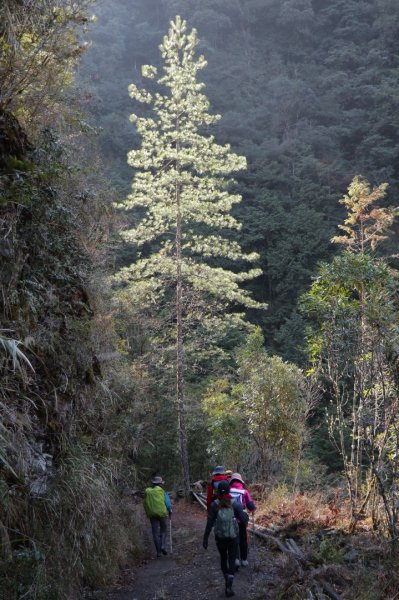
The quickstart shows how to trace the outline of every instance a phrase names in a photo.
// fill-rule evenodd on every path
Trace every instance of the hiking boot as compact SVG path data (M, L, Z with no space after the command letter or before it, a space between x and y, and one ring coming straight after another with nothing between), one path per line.
M165 548L162 548L161 551L163 555L167 555L168 553Z
M226 583L225 592L226 597L231 597L235 595L233 590L232 589L233 584L234 580L234 575L227 575L226 579Z
M235 561L235 566L238 568L240 565L241 564L240 559L236 558Z
M249 565L248 560L242 560L241 563L242 566L247 567Z

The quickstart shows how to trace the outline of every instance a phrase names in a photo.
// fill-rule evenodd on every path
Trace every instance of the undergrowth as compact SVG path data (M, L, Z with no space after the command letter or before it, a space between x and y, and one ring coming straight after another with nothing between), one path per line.
M135 485L135 473L128 458L129 446L134 444L131 425L135 414L126 419L126 407L131 405L131 396L115 395L110 389L123 363L101 359L114 353L115 333L104 283L107 267L107 247L103 248L110 222L109 200L103 182L90 174L96 171L94 164L83 170L82 148L67 149L55 134L48 130L40 135L26 157L7 162L0 174L0 292L1 339L0 348L0 516L0 600L71 600L81 597L83 587L96 588L110 581L123 560L139 548L132 506L127 510L121 488Z
M267 491L254 488L258 501L257 524L266 527L283 542L288 539L293 539L303 554L303 561L299 562L289 553L276 555L278 577L270 597L276 600L288 600L309 598L309 589L313 596L321 590L320 581L324 580L334 589L337 596L350 600L393 600L398 597L399 583L399 548L392 545L388 538L373 530L371 519L364 519L354 534L349 534L350 512L346 496L342 488L293 494L284 486L277 486L272 490Z
M289 492L285 486L277 486L266 495L261 509L258 513L258 522L267 527L271 525L288 529L298 529L302 527L309 530L332 527L344 527L349 515L347 500L343 497L341 489L303 493L299 492L293 493Z

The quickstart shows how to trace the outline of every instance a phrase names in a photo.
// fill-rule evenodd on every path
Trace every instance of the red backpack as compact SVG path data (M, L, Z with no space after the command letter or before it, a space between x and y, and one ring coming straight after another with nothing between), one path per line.
M212 503L217 497L217 489L219 482L223 480L227 480L228 482L228 476L224 474L216 474L218 475L214 475L208 484L207 491L207 509L209 510L210 507Z

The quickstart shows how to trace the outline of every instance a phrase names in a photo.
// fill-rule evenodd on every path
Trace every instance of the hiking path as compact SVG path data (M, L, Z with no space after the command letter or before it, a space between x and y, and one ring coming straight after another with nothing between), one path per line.
M169 529L167 547L168 555L156 559L149 521L145 516L144 511L140 512L140 534L143 540L143 558L140 564L129 565L122 570L118 586L104 597L104 600L218 600L225 597L224 590L224 580L221 572L219 556L212 531L207 551L202 548L202 541L206 520L206 512L194 503L177 502L174 506L172 521L172 538L173 552L170 554ZM272 597L273 580L278 579L276 561L271 557L267 548L250 534L249 567L240 567L235 577L234 588L236 600L266 600Z

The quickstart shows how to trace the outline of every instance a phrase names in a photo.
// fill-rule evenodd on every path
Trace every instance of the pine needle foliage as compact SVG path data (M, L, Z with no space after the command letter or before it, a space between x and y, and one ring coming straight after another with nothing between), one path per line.
M198 41L195 29L188 33L185 21L177 16L159 48L165 63L163 76L158 77L156 68L148 65L142 67L142 76L157 80L167 93L151 93L131 84L128 91L134 100L152 105L154 116L141 118L134 114L131 118L141 137L141 147L128 153L128 163L137 170L132 191L123 206L127 209L145 207L145 215L134 228L124 232L124 238L142 247L147 243L153 244L150 256L142 257L119 274L123 278L143 279L159 276L175 279L178 256L176 234L179 222L182 226L181 255L182 276L188 284L203 292L255 308L261 306L239 287L239 283L260 275L260 269L251 269L247 272L234 272L225 268L210 265L203 259L226 258L234 261L245 260L252 262L259 258L255 253L244 254L237 242L228 239L219 231L231 229L240 230L240 225L230 213L232 205L241 201L241 196L229 192L228 188L231 181L225 177L246 167L246 159L231 152L229 145L217 145L213 136L204 134L204 128L216 123L221 116L209 114L209 101L203 93L204 84L197 81L197 73L207 65L204 56L195 59L195 51Z
M398 209L379 207L376 206L377 201L381 200L385 195L388 184L383 183L372 189L367 181L356 175L348 189L348 194L343 197L340 201L346 208L348 213L344 223L337 226L344 232L344 235L336 236L332 237L332 242L341 244L349 250L353 252L365 252L370 248L373 252L379 243L387 238L386 232L393 223Z

